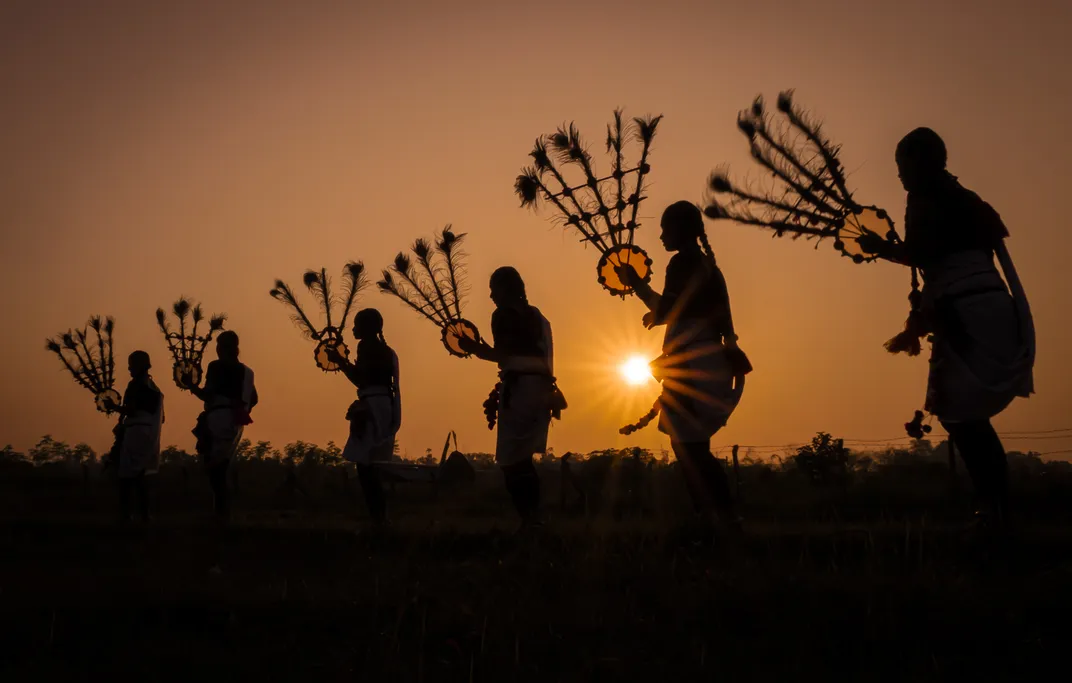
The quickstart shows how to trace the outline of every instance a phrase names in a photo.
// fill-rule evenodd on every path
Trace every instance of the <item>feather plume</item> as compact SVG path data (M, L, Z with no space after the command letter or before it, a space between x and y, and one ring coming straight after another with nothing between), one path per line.
M768 113L761 97L757 97L749 109L738 114L737 127L749 139L749 154L771 180L770 187L760 187L747 183L732 182L725 171L713 173L709 182L709 192L726 197L717 201L710 197L704 213L710 218L730 220L773 230L775 235L822 239L837 235L847 216L860 210L847 186L838 156L839 149L822 136L821 125L813 123L794 105L792 90L779 93L774 113ZM834 244L841 250L842 241Z
M319 271L309 270L303 275L303 282L308 289L312 292L314 296L320 303L326 317L327 327L332 327L331 316L331 307L332 299L330 293L330 282L325 268Z
M454 314L457 318L461 318L461 300L463 292L465 272L463 264L466 254L462 251L460 245L466 234L455 235L449 224L442 230L440 239L436 243L439 252L445 261L449 284L449 289L453 295Z
M393 295L405 303L411 308L435 324L440 325L441 321L436 317L429 313L419 299L393 278L391 271L385 269L382 273L382 279L376 283L381 292Z
M636 227L639 204L643 199L644 177L650 170L646 159L661 116L634 118L629 126L630 136L642 146L640 161L635 168L625 168L624 143L627 132L623 122L622 110L617 109L612 124L607 126L606 149L611 156L611 174L601 177L578 129L572 122L537 140L530 155L534 162L534 166L524 168L516 178L514 188L521 201L521 205L536 208L541 198L557 209L557 221L580 232L584 241L592 244L603 253L622 244L632 244ZM579 182L572 183L566 178L568 168L578 168L583 175ZM627 191L625 179L635 173L636 177L632 193ZM631 217L627 222L625 213L632 207Z
M391 267L383 271L383 277L377 284L380 291L397 297L423 316L442 328L461 318L464 281L464 261L465 255L460 246L465 235L455 233L449 223L430 241L423 238L415 240L411 249L419 267L415 269L413 259L402 251L397 254Z
M521 207L534 206L538 201L541 184L534 169L524 169L523 173L517 176L515 183L515 193L521 198Z
M89 347L86 329L76 330L75 331L79 346L84 354L84 358L83 362L87 372L92 378L94 385L100 387L102 391L107 388L104 384L103 367L98 367L94 360L93 355Z
M339 325L340 329L345 329L347 319L360 292L367 286L367 282L364 265L359 261L350 261L345 265L343 277L343 293L339 298L343 308Z
M274 288L268 293L275 299L281 302L293 311L291 319L305 337L312 340L320 340L321 336L317 329L310 320L301 307L292 290L281 280L277 280Z
M430 282L438 303L436 309L448 322L450 318L450 311L444 291L444 287L440 285L439 269L433 266L431 260L432 248L428 241L419 237L414 243L412 249L427 276L427 281Z
M107 381L107 357L105 341L102 335L103 323L101 316L97 315L90 318L89 326L93 331L97 340L97 346L98 356L97 365L101 368L102 378L108 386L112 386Z
M449 323L449 318L444 316L442 312L437 308L433 299L433 294L423 284L418 282L409 257L400 251L396 256L393 264L394 270L419 298L414 302L419 304L423 311L426 306L429 313L441 324Z
M45 347L47 351L56 355L66 370L79 385L98 395L110 389L114 382L112 347L112 331L115 323L112 318L103 319L99 316L92 316L83 329L76 329L47 340Z
M46 340L46 350L55 354L60 360L63 365L79 385L93 392L95 388L87 381L83 375L82 371L74 366L63 352L63 347L53 339Z
M107 372L106 381L109 387L114 386L115 377L114 374L114 353L113 334L115 322L113 317L109 316L105 319L104 330L106 339L105 344L107 350L108 356L106 367Z

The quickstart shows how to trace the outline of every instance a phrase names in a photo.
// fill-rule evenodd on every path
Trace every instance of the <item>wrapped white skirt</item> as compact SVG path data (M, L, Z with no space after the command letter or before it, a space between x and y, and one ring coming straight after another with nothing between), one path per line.
M153 474L158 471L159 463L161 436L161 427L159 422L138 422L125 424L120 449L118 475L123 478L134 477L142 473Z
M551 416L554 379L547 374L521 374L503 379L498 412L498 423L495 455L497 464L505 466L521 463L535 454L546 452Z
M740 387L735 388L732 367L721 343L703 342L697 341L676 351L672 369L662 381L663 390L659 400L661 410L659 429L674 441L682 443L706 442L725 425L740 399Z
M244 427L238 423L234 409L229 406L224 406L208 410L206 414L206 423L211 439L211 445L207 456L208 464L213 465L220 464L233 458L238 449L243 435Z
M987 419L1000 413L1017 397L1026 397L1033 393L1033 369L1035 346L1033 321L1027 300L1004 244L997 251L998 260L1005 274L1008 289L998 273L990 256L982 252L963 252L954 254L941 264L928 270L924 296L924 309L935 321L925 408L941 420L951 422Z
M349 462L365 465L378 461L389 461L393 453L395 437L400 424L400 402L397 396L391 396L389 392L368 393L359 393L359 409L350 421L350 432L342 453L344 459Z

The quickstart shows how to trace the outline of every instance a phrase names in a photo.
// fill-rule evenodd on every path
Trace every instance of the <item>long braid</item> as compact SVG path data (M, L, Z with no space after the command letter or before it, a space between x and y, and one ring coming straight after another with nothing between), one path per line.
M710 244L705 230L701 227L698 237L700 245L711 266L717 267L717 263L712 248Z

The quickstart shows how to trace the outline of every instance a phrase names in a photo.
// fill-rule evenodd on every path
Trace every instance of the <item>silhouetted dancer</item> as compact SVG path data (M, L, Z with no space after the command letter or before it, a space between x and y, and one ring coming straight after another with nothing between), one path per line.
M1009 234L998 213L973 192L963 187L946 168L947 152L943 140L931 129L917 128L902 139L896 149L896 162L907 196L904 244L889 244L876 236L860 238L860 248L897 263L919 269L924 283L918 305L910 315L904 331L886 343L889 351L918 353L922 336L933 335L925 410L936 415L962 456L982 505L978 513L979 521L1000 523L1008 513L1008 474L1005 450L990 421L1016 398L1033 394L1034 330L1029 305L1004 241ZM995 254L1005 277L1004 282L995 265Z
M230 519L230 501L227 476L229 467L239 446L245 426L252 423L250 412L258 403L253 371L239 360L239 337L234 331L225 331L216 338L216 348L218 359L210 363L206 371L204 387L189 385L188 389L204 402L204 410L199 416L193 433L197 439L196 450L203 460L214 496L214 511L220 522Z
M662 382L663 391L652 411L637 426L642 426L660 412L659 430L670 436L673 450L681 466L690 495L697 510L715 509L726 524L739 525L725 471L710 449L710 437L724 426L740 399L744 385L744 375L751 371L751 365L737 345L726 284L707 239L700 209L686 200L669 205L662 215L660 239L667 251L675 252L668 263L663 294L657 293L628 265L618 268L623 281L635 288L637 294L650 310L643 318L644 326L666 325L662 356L653 363L653 375Z
M386 522L386 502L380 477L374 463L378 461L389 461L393 453L395 437L401 423L401 404L399 378L399 363L397 355L386 343L383 333L383 318L376 309L368 308L360 311L355 315L352 333L358 341L355 361L350 363L332 348L328 352L331 361L338 364L347 378L357 389L357 399L350 406L346 416L350 423L349 436L342 453L344 459L356 465L359 480L371 519L378 525Z
M132 498L136 495L138 499L138 510L141 521L148 522L149 514L146 475L157 471L159 464L161 432L163 421L163 395L149 374L151 363L149 353L139 350L129 354L128 365L131 379L124 393L122 406L115 406L110 399L105 399L111 408L120 413L120 419L115 429L116 441L113 450L113 457L118 465L117 470L120 486L120 519L122 523L130 522Z
M511 267L500 267L490 277L490 296L496 307L491 322L493 347L483 341L459 340L463 350L483 360L498 363L500 382L486 406L490 425L498 422L495 458L504 473L505 486L522 521L522 529L539 524L540 487L538 475L533 462L533 454L546 452L549 427L552 417L558 417L565 404L553 374L553 343L550 323L537 308L528 303L524 283L518 271Z

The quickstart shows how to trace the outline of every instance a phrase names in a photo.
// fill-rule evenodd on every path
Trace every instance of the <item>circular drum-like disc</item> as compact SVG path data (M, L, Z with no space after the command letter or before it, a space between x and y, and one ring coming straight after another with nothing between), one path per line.
M112 411L105 405L109 402L113 403L117 406L121 404L122 399L119 393L114 389L109 389L96 395L94 399L97 410L106 414L110 414Z
M632 288L625 285L620 279L615 271L616 267L627 264L631 265L637 272L644 282L649 282L652 275L651 265L652 261L644 251L635 245L623 245L613 247L602 255L597 265L598 282L606 289L614 295L624 296L633 292Z
M173 380L178 387L183 390L188 390L188 384L195 386L200 386L203 373L200 365L184 360L176 362L173 366Z
M884 239L888 239L887 235L894 230L894 224L888 213L881 209L873 207L864 207L857 213L851 212L845 216L844 226L838 230L835 246L842 254L853 259L857 263L875 261L878 255L864 253L860 248L857 239L868 232L876 234Z
M319 368L326 372L336 372L341 370L341 366L331 361L327 353L327 348L334 348L340 356L347 360L349 356L349 351L347 346L341 339L333 337L329 337L320 341L314 351L314 358L316 363Z
M480 336L479 332L474 324L464 319L457 319L452 321L447 325L442 328L442 342L449 353L457 357L467 357L471 354L464 353L459 345L459 338L465 338L474 341L480 341Z

